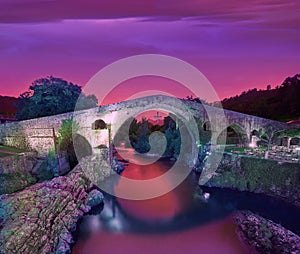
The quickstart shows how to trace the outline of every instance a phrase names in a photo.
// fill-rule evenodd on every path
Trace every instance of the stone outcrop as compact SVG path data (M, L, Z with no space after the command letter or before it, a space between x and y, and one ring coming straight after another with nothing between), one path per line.
M240 238L250 246L257 252L263 254L296 254L300 253L300 237L292 232L277 224L271 221L252 213L248 211L242 211L237 214L236 218L236 222L238 226L238 233Z
M19 172L26 173L30 173L37 163L37 158L35 153L27 152L28 153L24 153L21 155L17 154L13 154L9 156L1 157L0 158L0 174L9 174Z
M46 161L43 159L37 158L36 154L31 152L26 152L21 154L17 154L11 153L11 155L0 158L0 194L9 194L23 189L37 182L38 178L36 172L40 170L41 166L40 161Z
M33 184L37 181L31 174L18 172L19 173L1 174L0 175L0 195L3 194L10 194L23 189Z
M279 164L278 162L269 160L247 157L233 156L228 154L224 154L222 161L215 173L205 185L211 187L229 188L241 191L248 191L256 193L262 193L268 195L277 197L295 205L300 206L300 164L296 163L285 163Z
M0 253L22 253L26 254L33 253L70 253L70 244L73 242L71 232L75 230L78 219L91 209L91 205L96 205L102 202L103 198L102 194L98 190L93 190L89 195L92 185L81 169L78 167L66 176L61 176L29 187L24 190L14 194L0 196Z

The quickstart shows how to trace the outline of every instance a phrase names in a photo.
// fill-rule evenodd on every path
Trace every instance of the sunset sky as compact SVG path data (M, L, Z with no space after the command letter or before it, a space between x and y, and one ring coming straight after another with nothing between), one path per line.
M300 72L300 1L278 1L272 0L257 1L189 0L41 0L0 0L0 74L1 78L0 95L17 96L26 90L31 82L37 78L52 75L84 86L91 77L103 67L119 59L139 54L163 54L179 58L195 66L210 80L221 99L237 94L250 88L265 88L269 83L273 86L281 84L284 78ZM159 84L154 85L152 80L141 82L132 82L113 100L120 100L134 90L156 89ZM182 91L178 87L177 92Z

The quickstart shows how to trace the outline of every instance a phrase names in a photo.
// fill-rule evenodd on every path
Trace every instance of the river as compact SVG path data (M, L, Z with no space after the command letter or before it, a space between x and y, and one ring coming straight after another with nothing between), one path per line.
M229 254L253 253L249 248L241 243L236 233L236 226L233 219L234 213L239 210L250 210L281 224L299 235L300 231L300 222L295 219L300 213L300 209L296 208L277 199L258 194L213 188L204 188L205 192L210 193L209 199L205 202L196 197L198 175L192 172L179 186L170 192L160 197L141 201L135 201L117 198L106 194L104 205L94 209L80 221L75 236L76 242L71 253L80 254L122 254L126 253L135 254L165 254L169 253L176 254L193 253ZM154 164L141 166L130 162L121 175L133 179L151 179L164 173L172 166L173 162L166 160L160 160ZM131 161L137 162L140 158L130 150L127 151L131 154ZM122 184L122 179L115 188L116 193Z

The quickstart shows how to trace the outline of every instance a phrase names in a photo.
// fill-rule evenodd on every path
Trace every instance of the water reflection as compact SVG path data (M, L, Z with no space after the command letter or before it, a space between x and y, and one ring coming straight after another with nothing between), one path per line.
M176 253L180 254L188 252L190 254L199 253L214 253L231 254L250 253L246 246L242 245L236 233L236 228L231 214L238 210L248 209L283 225L296 233L300 233L300 222L295 221L300 210L278 200L262 195L217 189L205 189L210 195L208 202L202 202L195 198L194 193L197 187L197 178L196 174L191 174L182 184L169 193L157 198L141 201L135 201L116 198L105 194L105 204L101 213L99 209L96 213L85 216L80 225L78 232L78 240L73 249L73 253L82 254L111 253L116 254L121 253L142 254L163 253ZM172 166L172 161L162 160L154 164L141 166L130 163L123 173L125 177L137 179L148 179L159 176ZM122 183L122 179L115 188L116 192Z
M135 201L118 198L117 201L124 213L125 213L137 219L148 221L168 220L176 216L181 213L183 213L191 207L193 194L193 185L190 178L188 178L180 185L172 191L159 197L146 200ZM138 161L140 155L136 154L134 162L131 162L121 175L127 178L141 180L146 180L155 178L165 173L173 166L174 162L167 159L161 160L155 163L148 165L140 165L139 161ZM123 189L121 188L131 188L128 186L123 186L122 178L115 189L116 194ZM168 179L160 183L163 185L169 185ZM135 153L131 150L127 149L127 153ZM153 188L157 188L160 186L153 186ZM146 191L144 190L134 190L137 191Z

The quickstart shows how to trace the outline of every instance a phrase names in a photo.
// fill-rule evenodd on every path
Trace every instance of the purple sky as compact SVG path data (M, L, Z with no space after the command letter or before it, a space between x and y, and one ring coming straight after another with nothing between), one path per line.
M77 1L67 0L0 0L0 74L1 78L0 94L16 96L25 91L33 80L42 76L53 75L83 85L100 69L118 59L138 54L164 54L180 58L196 66L210 81L221 98L234 95L250 88L265 88L267 84L278 85L287 77L300 72L300 1L266 1L167 0L81 0Z

